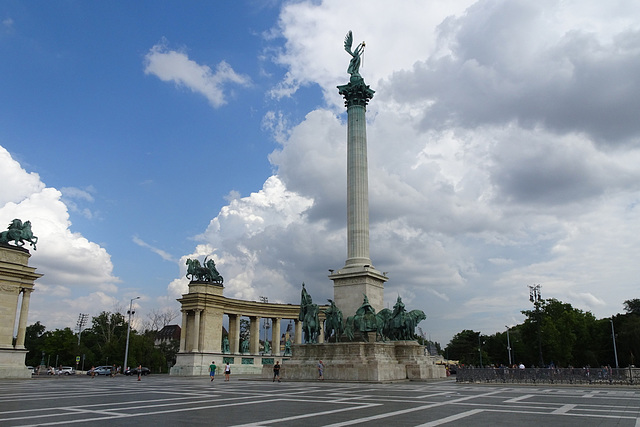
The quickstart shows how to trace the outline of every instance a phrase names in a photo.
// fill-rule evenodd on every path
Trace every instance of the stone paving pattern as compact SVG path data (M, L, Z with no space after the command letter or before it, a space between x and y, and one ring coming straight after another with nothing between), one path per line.
M90 425L95 426L126 426L133 425L156 426L188 425L239 426L339 426L362 425L423 426L486 426L507 425L530 426L640 426L640 388L624 387L551 387L456 384L453 379L429 382L408 382L388 384L344 383L314 381L277 383L233 376L230 382L224 382L222 376L210 382L208 377L178 378L165 375L149 375L138 382L136 377L91 377L79 375L72 377L46 377L23 380L0 380L0 426Z

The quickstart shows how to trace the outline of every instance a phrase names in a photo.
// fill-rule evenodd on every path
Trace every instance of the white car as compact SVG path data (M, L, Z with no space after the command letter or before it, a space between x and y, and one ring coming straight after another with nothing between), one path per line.
M76 374L76 370L73 367L69 366L62 366L60 369L56 370L56 374L59 375L74 375Z

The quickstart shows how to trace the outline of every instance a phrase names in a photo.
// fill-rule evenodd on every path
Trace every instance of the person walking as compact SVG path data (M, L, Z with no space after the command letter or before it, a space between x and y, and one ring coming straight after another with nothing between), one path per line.
M138 378L137 381L141 381L142 369L142 367L140 363L137 369Z
M225 380L223 381L230 381L230 365L228 362L225 367L225 373L224 371L225 376Z
M278 382L281 382L280 377L280 370L281 366L279 363L279 361L276 361L275 365L273 367L274 376L273 378L273 382L277 381L276 380L276 378Z
M215 364L215 361L212 361L211 365L209 367L210 377L210 381L213 382L214 380L215 374L217 367Z
M95 366L92 366L91 371L91 378L95 378Z
M324 365L321 359L318 364L318 373L319 375L318 380L324 380L323 372L324 370Z

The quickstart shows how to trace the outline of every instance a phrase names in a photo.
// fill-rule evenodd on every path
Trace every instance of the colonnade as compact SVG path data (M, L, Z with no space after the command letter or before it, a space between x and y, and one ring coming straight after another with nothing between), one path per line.
M283 320L292 320L294 324L294 331L292 344L302 344L302 322L295 318L261 316L250 313L241 315L236 313L226 313L221 313L228 316L229 354L242 354L241 348L240 335L241 330L240 323L241 318L247 318L249 323L249 354L256 355L260 354L260 326L263 319L269 319L271 323L271 355L278 356L282 354L281 347L282 332L281 328ZM210 340L203 331L209 324L214 325L219 324L221 329L223 324L223 318L214 319L210 322L205 322L204 309L186 310L182 309L182 330L180 342L180 352L206 352L223 353L222 339L222 332L220 328L220 340ZM269 308L277 310L278 303ZM217 331L211 331L213 335L218 336ZM256 303L261 305L266 303ZM266 307L258 307L263 309Z
M180 346L180 353L223 353L222 343L223 337L223 325L224 315L228 317L229 354L242 355L240 339L240 318L246 318L249 322L249 352L243 354L259 355L260 351L259 331L262 319L270 319L272 324L271 329L271 340L272 344L271 355L278 356L282 353L280 346L282 321L293 320L295 327L293 344L302 344L302 322L298 320L299 310L299 305L256 302L227 298L223 296L223 286L196 282L190 282L188 293L178 300L181 304L182 320ZM319 343L324 335L320 333Z

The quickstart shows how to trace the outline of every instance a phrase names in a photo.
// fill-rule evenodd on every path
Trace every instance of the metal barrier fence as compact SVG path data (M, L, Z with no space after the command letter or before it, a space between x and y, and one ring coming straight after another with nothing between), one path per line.
M474 383L510 383L533 384L595 384L630 385L640 385L640 368L623 368L617 369L613 368L528 368L524 369L512 368L462 368L458 367L456 377L456 382L463 383L467 382Z

